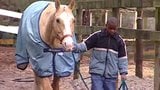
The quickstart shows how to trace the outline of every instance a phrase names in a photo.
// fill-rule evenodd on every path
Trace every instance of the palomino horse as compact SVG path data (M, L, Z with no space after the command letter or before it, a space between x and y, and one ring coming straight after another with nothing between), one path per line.
M27 8L23 13L19 27L19 31L17 36L16 51L16 58L17 68L23 70L27 67L28 63L30 63L35 74L35 76L36 90L58 90L56 89L55 89L57 81L59 81L59 78L54 78L53 86L52 84L51 86L51 82L50 78L52 75L54 71L52 69L52 61L53 57L52 53L46 52L48 53L43 52L44 48L59 48L63 47L67 50L71 50L73 47L73 41L72 37L74 32L74 25L75 21L73 16L72 11L74 7L75 1L73 0L70 1L69 5L60 5L60 1L59 0L55 0L55 2L45 1L39 1L35 2L28 7Z

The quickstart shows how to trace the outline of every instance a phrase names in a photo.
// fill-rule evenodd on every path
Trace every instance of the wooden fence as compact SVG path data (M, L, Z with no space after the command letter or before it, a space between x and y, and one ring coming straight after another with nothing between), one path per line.
M0 45L7 46L11 46L15 45L16 41L15 38L16 40L16 35L18 32L18 26L12 26L0 25L0 35L1 33L0 40ZM7 10L3 9L0 9L0 16L5 16L9 17L16 18L20 19L22 14L17 12Z
M153 42L153 43L155 50L155 56L154 61L155 61L154 80L154 90L160 90L160 51L160 20L160 1L158 0L77 0L77 24L76 31L79 35L80 38L83 35L81 34L85 34L87 35L101 29L103 27L95 26L82 26L82 10L85 9L112 9L113 12L112 15L113 16L117 17L120 21L119 9L122 8L136 8L137 12L137 30L132 29L128 29L120 28L119 31L123 38L128 39L135 39L136 49L135 57L136 59L136 75L140 76L141 78L143 77L142 72L142 65L143 59L142 44L144 40L147 41ZM156 25L155 31L148 31L142 30L142 24L141 24L143 16L143 8L145 8L146 7L155 7L155 15Z
M142 1L140 0L121 0L87 0L77 0L77 11L78 11L76 15L77 20L77 24L76 29L75 29L78 36L80 37L85 34L86 35L88 35L96 31L101 29L103 27L99 26L82 26L81 23L81 13L82 9L104 9L113 8L114 11L119 10L116 8L123 7L127 7L128 4L128 7L153 7L153 5L156 9L155 13L156 23L156 30L158 31L147 31L140 29L137 30L133 29L119 28L119 32L122 36L123 38L128 39L142 40L142 43L144 39L145 40L153 42L153 43L155 47L155 59L154 57L155 64L154 81L154 90L160 90L160 56L160 26L160 21L157 20L160 20L160 1L158 0L147 0L149 1L144 3L139 1ZM4 42L6 41L0 40L0 42ZM117 15L116 13L113 15ZM108 3L109 1L110 3L110 4ZM120 1L122 2L119 2ZM139 6L136 6L137 5Z

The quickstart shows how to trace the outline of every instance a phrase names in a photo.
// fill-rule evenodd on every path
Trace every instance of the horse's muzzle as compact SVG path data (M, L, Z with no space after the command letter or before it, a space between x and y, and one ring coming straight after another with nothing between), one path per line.
M72 51L73 47L73 40L72 35L66 35L60 40L62 40L62 44L67 51Z

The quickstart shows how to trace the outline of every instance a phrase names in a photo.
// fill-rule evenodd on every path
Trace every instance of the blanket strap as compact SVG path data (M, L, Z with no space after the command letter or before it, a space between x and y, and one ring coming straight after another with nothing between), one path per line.
M68 52L66 51L62 48L55 48L49 49L51 48L45 48L44 51L45 52L57 53L58 52ZM79 69L77 69L82 81L87 89L88 90L89 90L89 88L86 83ZM77 63L76 60L75 55L74 57L74 52L72 52L72 54L75 64ZM55 68L54 66L53 68ZM54 58L54 57L53 56L53 58Z

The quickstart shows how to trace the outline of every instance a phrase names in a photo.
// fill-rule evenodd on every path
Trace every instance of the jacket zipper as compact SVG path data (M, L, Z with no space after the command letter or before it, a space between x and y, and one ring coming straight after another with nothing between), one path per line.
M105 66L103 76L105 76L107 63L108 57L108 51L110 44L110 35L108 39L108 44L106 53Z

